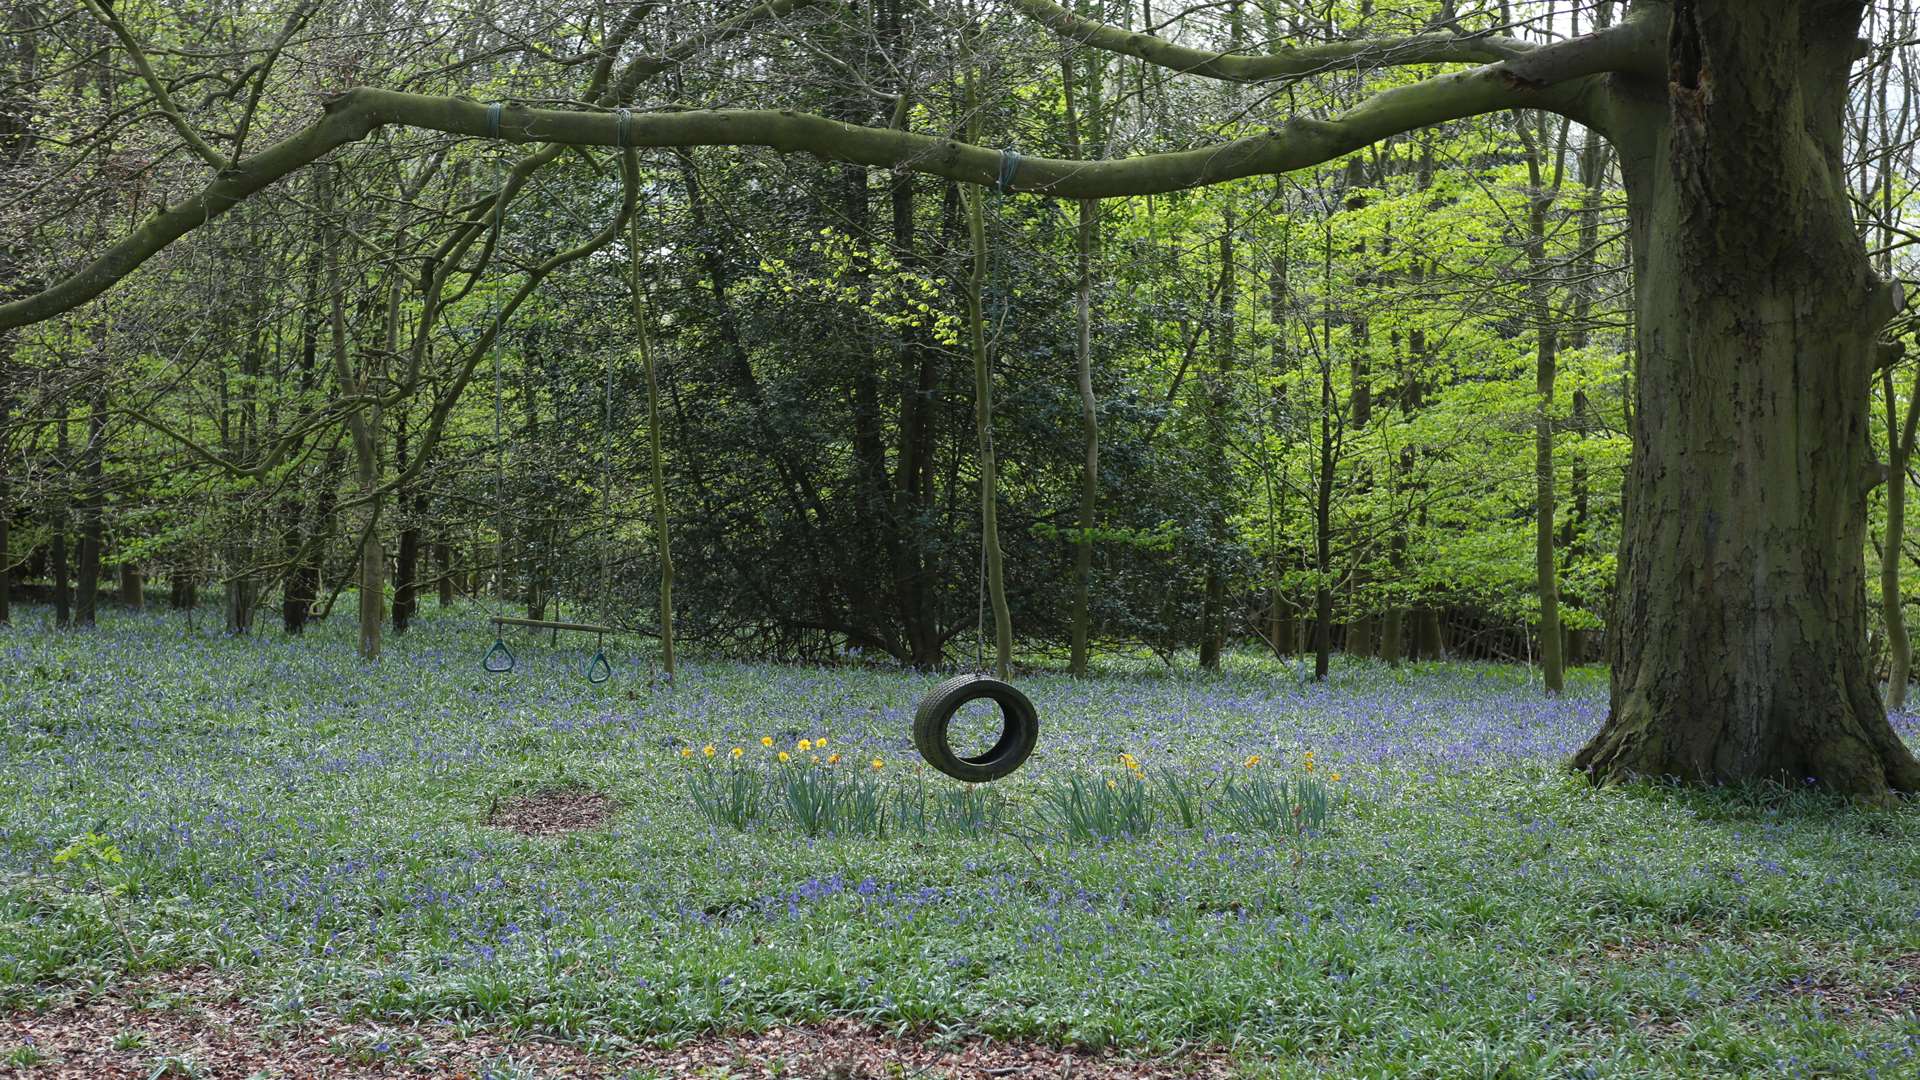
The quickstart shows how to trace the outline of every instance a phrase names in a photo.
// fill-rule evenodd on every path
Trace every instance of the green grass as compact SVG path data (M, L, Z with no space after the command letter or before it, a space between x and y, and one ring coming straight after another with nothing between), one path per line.
M518 672L489 677L479 667L489 637L472 617L432 617L366 669L340 619L302 639L223 640L176 617L112 613L98 632L54 635L32 609L0 639L0 991L17 1008L139 971L214 965L276 1020L331 1013L351 1020L437 1018L603 1044L828 1017L1148 1052L1195 1045L1229 1047L1249 1075L1915 1075L1920 1066L1920 811L1849 809L1805 791L1588 790L1562 763L1604 713L1604 676L1580 671L1565 699L1543 702L1524 669L1469 665L1347 666L1319 687L1291 667L1243 654L1209 678L1116 659L1093 681L1038 674L1020 680L1042 712L1041 747L1021 774L976 794L914 766L907 723L931 677L874 669L690 663L676 690L648 688L645 655L616 655L616 678L596 688L579 677L580 654L525 641ZM763 735L783 748L822 736L885 800L919 792L921 826L804 823L812 794L769 786L741 828L702 812L689 784L697 769L731 769L730 749L775 784ZM569 785L607 792L622 808L605 829L528 838L484 824L496 799ZM1125 827L1073 827L1072 789L1096 802L1133 754L1151 794ZM1261 828L1310 751L1335 803L1317 830Z

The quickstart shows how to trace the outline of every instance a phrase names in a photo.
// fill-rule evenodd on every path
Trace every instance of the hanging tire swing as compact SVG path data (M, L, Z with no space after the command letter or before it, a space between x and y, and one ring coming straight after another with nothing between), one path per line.
M913 722L913 742L921 757L937 771L962 782L983 783L1007 777L1022 766L1035 748L1040 733L1037 709L1026 695L1005 680L981 674L968 674L949 679L933 687L920 701ZM975 371L982 478L982 522L979 615L976 662L985 667L986 611L989 592L993 594L999 674L1008 668L1011 632L1001 588L998 538L994 509L996 490L991 421L990 365L980 287L987 275L988 250L981 195L969 200L969 230L973 247L973 264L968 284L968 304ZM984 699L997 705L1002 717L1001 732L989 750L974 756L961 756L951 744L949 727L962 706ZM1013 185L1021 155L1011 150L1002 150L999 176L992 189L997 196L1007 196ZM1000 318L1004 322L1006 309L1003 298Z
M995 781L1013 773L1026 761L1038 742L1039 724L1036 707L1021 691L1005 681L983 675L964 675L942 682L930 690L918 704L913 725L913 741L921 757L938 771L957 780L972 783ZM955 751L949 739L949 724L962 706L981 699L995 702L1002 715L1002 731L992 747L977 756L963 757Z

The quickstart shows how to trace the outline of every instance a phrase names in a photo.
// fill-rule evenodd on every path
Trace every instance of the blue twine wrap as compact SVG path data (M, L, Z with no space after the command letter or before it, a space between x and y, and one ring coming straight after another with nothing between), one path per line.
M1002 149L1001 154L1001 168L993 190L1002 195L1009 193L1014 182L1021 157L1019 153L1011 149Z

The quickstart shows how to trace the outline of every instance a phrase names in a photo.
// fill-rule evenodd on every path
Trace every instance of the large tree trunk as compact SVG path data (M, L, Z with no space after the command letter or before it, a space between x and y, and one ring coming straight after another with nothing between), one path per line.
M1667 776L1701 784L1773 779L1867 797L1920 789L1920 767L1885 718L1867 662L1864 557L1866 494L1879 477L1868 453L1869 382L1873 336L1897 308L1891 288L1874 276L1854 231L1842 177L1840 120L1859 11L1780 0L1742 5L1700 0L1674 5L1670 113L1636 115L1623 144L1638 277L1639 384L1612 633L1612 707L1607 723L1574 761L1598 780Z

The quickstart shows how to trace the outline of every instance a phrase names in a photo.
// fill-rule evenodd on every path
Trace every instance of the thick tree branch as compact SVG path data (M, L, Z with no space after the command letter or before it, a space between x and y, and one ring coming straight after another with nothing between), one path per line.
M1584 38L1540 49L1528 56L1548 59L1564 50L1576 59L1562 66L1570 77L1544 86L1501 63L1441 75L1379 93L1341 115L1325 120L1293 118L1271 132L1200 149L1102 161L1023 156L1014 163L1011 190L1078 199L1150 194L1202 186L1248 176L1292 171L1324 162L1395 134L1428 125L1510 108L1542 108L1593 121L1587 101L1595 64L1619 62L1620 52L1589 49ZM335 149L389 124L520 143L541 142L550 146L622 146L618 113L505 107L494 132L487 106L475 101L362 87L330 101L322 121L225 170L200 194L177 206L157 211L132 233L76 273L39 293L0 306L0 330L39 322L99 295L167 245L272 183ZM642 147L754 146L862 165L920 172L980 185L996 184L1008 162L1000 149L894 129L865 127L789 110L687 110L633 115L626 126L627 145Z
M1311 75L1332 70L1454 62L1489 64L1503 61L1514 78L1543 86L1609 70L1664 79L1665 9L1651 10L1615 26L1565 42L1545 46L1503 36L1437 33L1361 39L1287 48L1264 54L1220 52L1184 46L1154 35L1125 29L1071 13L1049 0L1012 0L1015 7L1063 37L1102 50L1137 58L1173 71L1233 82L1254 82Z
M1361 39L1287 48L1264 54L1220 52L1184 46L1155 35L1123 28L1074 14L1048 0L1013 0L1013 6L1064 38L1106 51L1134 57L1173 71L1233 82L1253 82L1310 75L1332 70L1448 62L1490 63L1511 60L1537 48L1533 44L1502 36L1438 33Z

